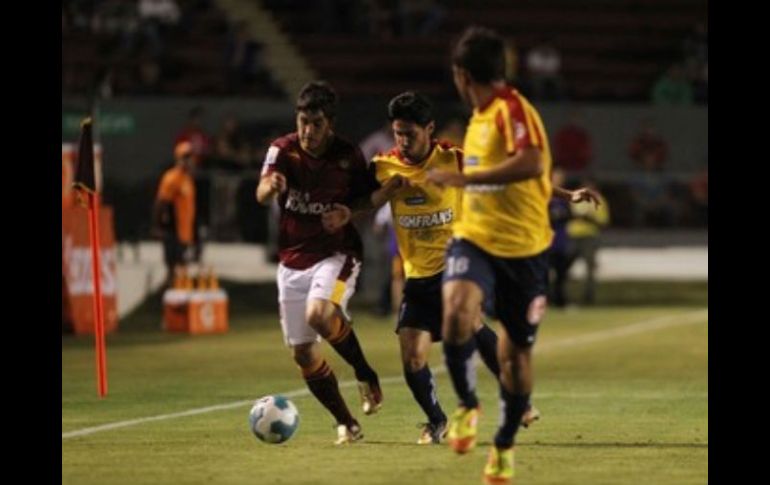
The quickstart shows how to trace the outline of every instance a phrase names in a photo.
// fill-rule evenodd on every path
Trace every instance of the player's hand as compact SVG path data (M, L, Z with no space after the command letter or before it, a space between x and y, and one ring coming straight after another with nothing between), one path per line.
M601 205L601 200L599 194L596 190L588 188L581 188L571 192L570 203L579 203L585 201L593 203L595 209Z
M351 210L346 206L335 202L330 210L322 214L321 218L324 230L329 233L333 233L339 230L349 222L351 217Z
M286 177L282 174L278 172L272 172L269 176L270 190L274 193L283 193L287 188L287 184Z
M389 198L396 194L400 190L411 187L410 181L405 177L399 174L396 174L385 182L383 188L388 196Z
M463 187L467 184L464 175L461 173L437 170L438 169L431 169L427 174L426 180L430 183L432 183L440 187L448 186L453 187Z

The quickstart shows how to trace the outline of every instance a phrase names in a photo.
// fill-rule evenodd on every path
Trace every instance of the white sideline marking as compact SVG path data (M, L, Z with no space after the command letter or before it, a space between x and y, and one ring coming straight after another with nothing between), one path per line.
M617 328L602 330L579 336L567 338L544 344L540 347L536 347L536 353L543 353L640 333L665 328L698 323L708 319L708 309L686 313L652 318ZM182 417L235 408L252 404L255 399L249 399L184 411L110 423L62 433L62 440L145 423ZM307 388L302 388L279 394L289 398L306 396L310 394ZM400 375L381 379L382 384L399 382L404 378ZM355 386L356 380L340 382L340 387L345 388ZM433 370L434 374L444 373L446 369L443 365Z

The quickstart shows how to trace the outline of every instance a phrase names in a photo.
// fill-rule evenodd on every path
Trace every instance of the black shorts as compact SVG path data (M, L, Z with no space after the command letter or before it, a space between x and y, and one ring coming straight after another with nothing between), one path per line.
M442 306L442 272L432 276L424 278L407 278L404 285L403 298L400 308L396 330L396 334L402 327L408 327L430 332L432 341L436 342L441 340Z
M546 251L533 256L521 258L502 258L493 256L467 240L461 239L453 239L447 252L447 263L443 281L460 280L469 280L475 282L484 292L484 311L489 317L500 320L512 341L519 345L528 346L535 342L538 326L545 312L548 283L548 260Z
M166 235L163 239L164 261L166 266L173 267L177 265L182 265L188 263L187 257L190 251L189 250L190 245L181 243L175 236L170 236Z

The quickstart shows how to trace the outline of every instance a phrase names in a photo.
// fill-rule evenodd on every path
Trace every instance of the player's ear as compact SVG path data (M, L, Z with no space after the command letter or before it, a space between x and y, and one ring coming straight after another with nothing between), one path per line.
M430 121L425 127L428 133L429 137L432 137L435 131L435 121Z

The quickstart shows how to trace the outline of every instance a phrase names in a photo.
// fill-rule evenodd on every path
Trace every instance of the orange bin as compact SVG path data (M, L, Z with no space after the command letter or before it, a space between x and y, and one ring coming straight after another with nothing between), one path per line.
M226 333L229 327L228 300L226 292L221 289L200 290L180 289L170 289L164 292L163 301L163 327L165 331L195 334Z

